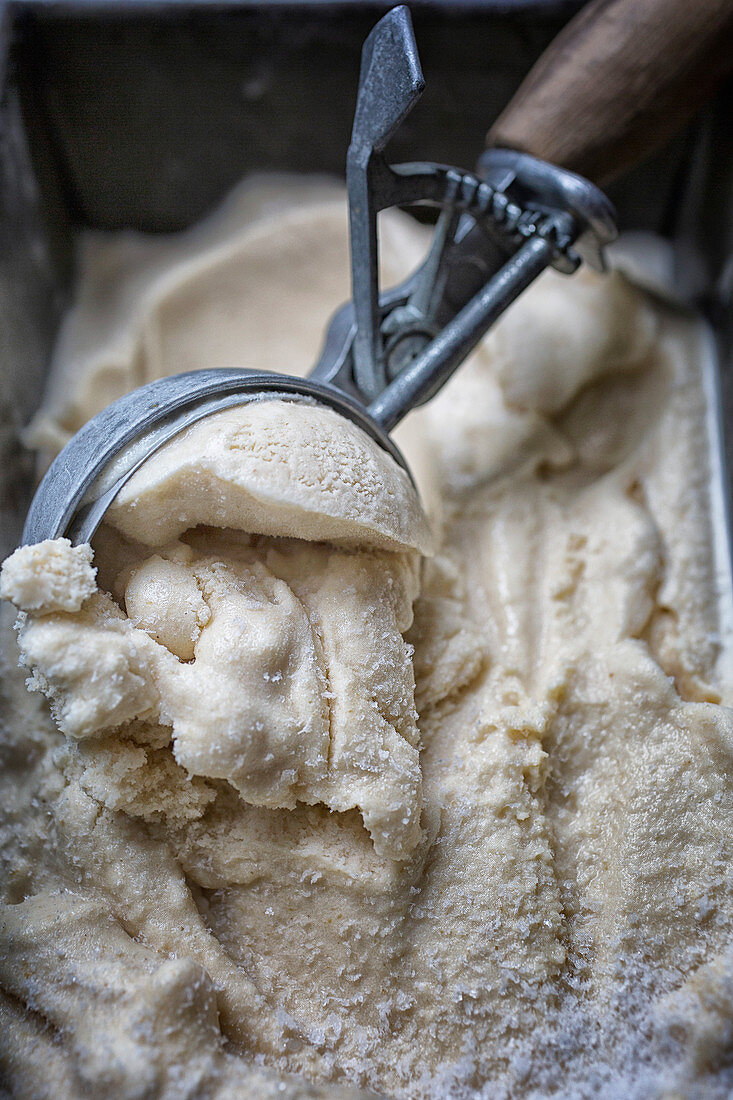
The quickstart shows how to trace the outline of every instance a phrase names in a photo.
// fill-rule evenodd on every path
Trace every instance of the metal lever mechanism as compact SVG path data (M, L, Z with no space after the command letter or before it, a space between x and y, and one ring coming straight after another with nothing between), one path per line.
M616 236L614 209L601 191L581 177L511 150L488 150L479 160L479 174L427 162L391 166L382 154L387 142L425 89L408 8L400 6L387 13L374 28L364 45L356 110L347 161L353 301L339 311L331 322L320 361L311 376L352 393L387 432L413 407L429 399L442 386L507 306L549 265L570 274L584 259L594 267L602 267L602 246ZM377 216L382 209L413 204L435 206L441 210L428 255L422 265L402 286L379 295Z

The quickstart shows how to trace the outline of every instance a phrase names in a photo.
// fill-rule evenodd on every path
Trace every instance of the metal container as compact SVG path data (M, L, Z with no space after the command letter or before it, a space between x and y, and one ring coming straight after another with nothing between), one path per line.
M386 3L217 3L0 0L0 172L0 514L3 557L17 542L32 489L32 461L18 434L40 401L52 344L73 280L75 239L82 228L172 231L197 220L247 171L266 169L343 174L358 77L361 44ZM581 3L574 0L490 0L411 4L428 91L397 136L391 151L395 160L428 159L472 167L487 130L540 53ZM623 229L649 229L675 243L677 292L706 311L716 329L722 362L730 363L733 327L729 305L733 283L733 151L728 130L733 96L729 87L691 127L610 189ZM720 409L729 439L728 468L733 470L733 389L724 370ZM729 484L721 482L721 499L729 497Z

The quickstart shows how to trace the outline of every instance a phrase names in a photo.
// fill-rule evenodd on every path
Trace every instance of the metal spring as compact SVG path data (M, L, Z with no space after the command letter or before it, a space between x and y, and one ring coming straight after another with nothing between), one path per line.
M502 192L470 173L447 168L445 175L444 209L448 207L469 215L479 221L487 219L514 245L538 233L553 239L553 243L562 251L563 246L551 217L531 208L524 208L513 202Z

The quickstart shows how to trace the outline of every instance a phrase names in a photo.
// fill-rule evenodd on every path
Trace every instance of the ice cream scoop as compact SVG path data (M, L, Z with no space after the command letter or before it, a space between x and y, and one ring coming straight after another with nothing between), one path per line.
M32 501L23 535L24 544L65 536L77 543L89 541L121 487L150 455L191 424L215 412L241 404L276 398L325 406L356 425L408 474L406 463L388 433L410 409L432 397L470 353L493 322L548 265L570 274L584 261L602 268L602 247L616 236L613 208L601 191L584 178L523 153L505 149L487 150L480 159L478 174L427 162L389 166L382 151L421 93L424 86L408 9L399 6L379 21L364 45L355 120L347 160L353 299L336 313L328 329L321 358L307 380L248 370L202 370L158 380L121 398L89 421L53 462ZM382 295L378 283L377 213L389 206L436 206L440 212L429 253L419 269L402 285Z

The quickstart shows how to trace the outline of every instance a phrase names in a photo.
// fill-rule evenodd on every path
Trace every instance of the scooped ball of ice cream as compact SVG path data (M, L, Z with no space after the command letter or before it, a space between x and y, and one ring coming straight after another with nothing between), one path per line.
M406 471L357 425L325 406L276 399L255 402L212 415L184 431L147 460L122 489L107 513L106 521L124 535L150 546L162 546L193 526L204 525L262 534L392 550L430 551L430 531L416 491Z

